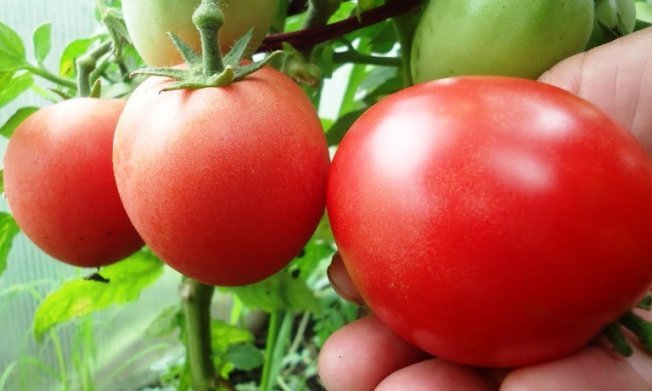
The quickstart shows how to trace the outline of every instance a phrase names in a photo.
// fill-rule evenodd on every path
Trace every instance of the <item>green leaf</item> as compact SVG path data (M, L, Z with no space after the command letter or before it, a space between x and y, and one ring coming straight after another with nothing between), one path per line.
M263 363L263 355L260 350L250 343L244 343L231 346L226 355L227 360L237 369L247 371L260 367Z
M244 343L253 342L254 338L253 334L249 331L230 324L221 320L213 320L211 323L211 346L214 353L218 354L227 352L231 346Z
M144 249L117 263L101 268L101 276L110 281L108 283L85 279L75 280L64 283L61 287L47 296L36 310L33 327L35 336L38 341L42 340L44 334L54 326L105 308L111 305L132 302L138 298L142 290L153 283L163 274L163 263L150 252Z
M28 117L39 109L38 107L22 107L17 110L0 128L0 135L1 135L8 139L12 136L14 132L21 123Z
M36 60L41 65L50 52L51 48L51 23L46 23L41 25L34 31L33 36L34 55Z
M378 6L382 5L383 1L381 0L358 0L358 6L360 10L365 11Z
M24 45L22 40L18 33L17 33L8 26L0 22L0 72L12 71L24 67L27 63Z
M367 108L366 106L365 108L358 110L353 111L340 116L327 131L326 136L329 147L330 146L338 145L346 133L353 124L365 111Z
M59 74L64 77L72 77L76 74L75 63L76 58L85 53L90 47L99 37L93 37L89 38L86 38L75 40L69 43L64 49L61 56L59 66Z
M28 73L24 72L11 78L5 85L1 80L0 83L4 84L4 88L0 89L0 108L5 106L12 101L17 98L21 95L33 85L34 81L32 75Z
M290 311L309 311L319 315L322 310L314 294L304 281L296 273L292 273L287 268L274 275L258 283L241 287L223 288L237 295L244 305L250 308L255 308L270 312L283 310Z
M13 244L14 239L20 230L12 216L8 213L4 212L0 212L0 276L3 274L7 267L7 259ZM4 183L3 185L3 192L4 190Z
M164 309L150 324L145 331L145 335L155 338L162 338L172 334L181 328L182 316L179 305L173 305Z

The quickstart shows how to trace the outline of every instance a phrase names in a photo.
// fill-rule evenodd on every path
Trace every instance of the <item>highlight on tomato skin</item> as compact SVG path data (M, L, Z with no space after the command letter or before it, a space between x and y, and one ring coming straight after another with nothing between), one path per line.
M112 148L115 126L125 104L124 100L104 100L88 98L75 98L45 107L28 117L18 128L10 140L4 159L4 181L7 200L18 225L30 240L49 255L63 262L80 267L96 267L108 265L124 258L143 246L143 242L128 218L119 197L112 168Z
M489 76L449 78L417 85L389 96L363 114L344 137L334 157L327 189L327 208L336 243L350 276L367 304L382 322L404 339L435 356L458 363L490 367L510 367L527 365L559 358L578 350L636 304L652 283L652 242L649 237L649 223L652 219L652 161L632 135L591 104L561 89L530 80Z
M288 77L273 68L265 67L244 79L224 87L159 92L172 83L168 78L150 77L134 91L118 123L114 147L114 166L118 189L129 217L149 248L170 266L184 275L209 285L229 286L250 284L265 279L283 268L299 253L311 237L324 213L326 180L330 162L326 140L317 113L305 93Z

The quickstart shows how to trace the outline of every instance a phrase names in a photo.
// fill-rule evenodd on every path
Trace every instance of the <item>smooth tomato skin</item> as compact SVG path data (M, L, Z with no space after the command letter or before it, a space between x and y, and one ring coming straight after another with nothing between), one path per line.
M172 66L183 62L181 56L168 36L167 32L172 32L179 36L188 44L197 51L201 50L199 33L192 21L192 15L202 0L123 0L122 4L125 21L130 36L138 52L146 63L151 66ZM224 15L224 23L219 32L219 43L221 51L225 53L229 50L236 40L246 33L250 28L254 28L253 36L249 46L249 52L253 52L261 43L272 23L277 6L278 0L220 0L218 3Z
M435 356L463 364L492 367L522 366L558 358L580 349L604 327L632 307L652 283L652 242L648 233L652 214L652 162L634 137L587 102L555 87L523 79L478 76L445 79L414 86L392 95L368 110L348 131L333 159L327 190L327 208L334 236L346 267L366 303L381 320L403 338Z
M4 159L4 173L5 193L11 210L22 231L40 248L53 257L69 264L82 267L99 267L115 262L131 254L144 245L142 241L129 220L119 198L112 167L112 146L116 123L125 104L124 100L103 100L87 98L75 98L41 109L26 119L19 127L10 140Z
M314 231L324 211L327 174L330 163L325 137L315 110L306 95L286 76L272 68L265 68L243 80L222 88L161 92L171 82L164 78L150 78L134 91L119 122L114 147L114 165L119 190L129 216L149 247L167 263L182 274L208 284L226 286L249 284L264 279L282 268L299 253Z
M594 17L594 0L473 0L438 0L428 2L416 30L411 51L411 75L415 83L453 76L466 75L501 75L535 79L552 66L563 59L581 51L585 48L591 34Z

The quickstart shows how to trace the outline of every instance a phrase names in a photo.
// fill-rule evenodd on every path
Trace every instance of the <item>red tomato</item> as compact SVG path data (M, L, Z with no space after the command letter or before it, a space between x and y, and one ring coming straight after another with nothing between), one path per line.
M265 68L243 80L225 87L159 92L172 82L165 78L155 77L148 79L134 91L119 122L114 147L114 165L118 187L129 216L149 247L171 266L186 276L211 285L240 285L256 282L278 271L299 253L312 234L324 212L327 173L330 162L326 143L319 119L309 99L288 77L271 68Z
M519 366L562 357L582 347L606 326L630 308L652 283L652 243L649 226L652 219L652 162L632 136L589 103L562 90L534 81L495 77L463 77L417 85L386 98L363 115L348 132L335 155L327 188L327 206L335 238L352 279L375 314L401 337L438 357L465 364L495 367Z
M144 245L128 218L120 201L112 169L112 144L116 123L125 104L124 100L103 100L87 98L77 98L46 107L33 114L21 124L10 140L4 159L4 171L5 191L8 202L18 224L25 234L39 247L51 256L69 264L85 267L95 267L109 264L124 258Z

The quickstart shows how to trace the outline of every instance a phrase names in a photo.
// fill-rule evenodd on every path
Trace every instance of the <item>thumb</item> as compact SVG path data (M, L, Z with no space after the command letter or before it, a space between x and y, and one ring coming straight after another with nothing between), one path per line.
M591 102L604 111L622 126L631 131L649 153L652 153L652 89L648 87L652 84L652 26L606 44L568 58L556 65L540 77L540 81L568 90Z

